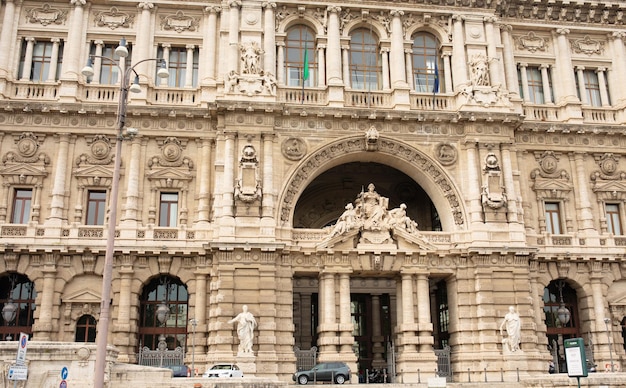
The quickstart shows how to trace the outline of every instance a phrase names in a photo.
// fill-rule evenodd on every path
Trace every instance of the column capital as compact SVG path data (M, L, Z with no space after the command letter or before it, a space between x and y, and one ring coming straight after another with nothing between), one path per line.
M203 11L206 13L212 14L216 14L221 12L222 11L222 7L213 5L214 6L209 6L205 7Z
M608 69L605 67L599 67L594 71L597 73L605 72Z
M327 9L328 12L333 13L337 13L341 12L341 7L337 6L328 6Z
M100 46L104 44L104 41L102 40L94 40L94 44L97 46Z
M26 37L24 38L26 42L31 43L31 42L34 43L36 42L36 39L33 37Z
M86 0L70 0L70 4L73 5L75 5L77 7L81 7L85 5L86 5Z
M626 32L622 31L615 31L617 32L613 32L609 35L614 39L619 40L625 39L623 38L626 37Z
M555 31L556 34L559 35L568 35L570 32L570 30L566 28L557 28Z
M188 44L185 46L187 50L193 50L195 47L195 45L193 44Z
M453 21L460 22L461 22L465 20L465 16L461 14L455 14L451 17Z
M543 63L539 65L539 68L542 69L548 69L552 66L549 64Z
M62 40L60 38L56 37L53 38L52 39L51 37L50 42L54 43L58 43Z
M228 3L229 8L241 8L242 4L243 3L239 0L233 0Z
M139 2L137 6L137 7L143 11L152 11L154 8L154 3L150 2Z
M277 5L275 2L270 2L266 1L261 4L262 8L273 9L274 9L278 6Z
M512 31L512 26L509 24L499 24L498 28L499 27L501 31L509 33Z
M494 16L487 16L482 20L487 23L495 23L499 20Z
M518 65L520 69L524 69L528 67L528 63L523 62L519 62L521 63L518 63Z
M576 71L583 71L585 70L585 66L582 66L580 65L575 67Z
M164 48L171 48L171 44L169 43L163 43L160 45Z
M402 10L399 10L395 9L397 10L392 10L390 11L390 15L394 17L400 17L404 15L406 13Z

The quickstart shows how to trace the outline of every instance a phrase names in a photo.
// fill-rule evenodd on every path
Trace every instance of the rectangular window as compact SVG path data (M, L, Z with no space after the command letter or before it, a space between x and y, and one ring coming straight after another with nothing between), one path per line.
M169 49L169 56L166 58L169 75L166 81L162 81L162 86L167 81L167 86L181 88L190 85L186 85L187 69L187 65L191 60L192 70L192 75L191 86L196 87L198 83L199 50L199 49L195 47L192 51L192 57L189 59L188 49L184 47L173 47ZM159 47L157 55L158 58L164 58L164 52L163 47ZM161 67L157 66L157 71Z
M20 224L25 224L29 222L31 206L32 202L32 189L15 189L14 193L13 208L11 223Z
M619 206L618 204L605 204L606 219L607 223L607 228L609 233L615 235L622 235L622 231L620 215Z
M546 230L547 232L555 235L561 234L561 225L560 204L556 202L547 202L543 205L545 206Z
M86 225L103 225L104 223L105 210L106 200L106 191L89 191L87 200Z
M19 77L21 78L29 72L30 76L27 78L32 81L41 82L48 80L49 74L51 67L52 55L53 47L55 43L51 42L34 42L32 56L31 58L26 58L26 53L28 44L25 40L22 45L22 48L20 64L20 72ZM59 42L57 62L56 60L54 79L58 80L61 73L61 66L63 59L63 46L62 42ZM30 63L30 69L25 69L26 63Z
M177 226L178 204L178 193L161 193L160 198L160 203L159 226L168 227L173 227Z
M596 70L583 70L583 75L585 91L586 96L588 105L598 107L602 106L602 102L601 98L599 77ZM579 80L576 76L576 87L578 92L578 96L582 101L582 96L580 96ZM608 94L608 87L609 86L605 85L607 92ZM608 100L607 103L611 103Z

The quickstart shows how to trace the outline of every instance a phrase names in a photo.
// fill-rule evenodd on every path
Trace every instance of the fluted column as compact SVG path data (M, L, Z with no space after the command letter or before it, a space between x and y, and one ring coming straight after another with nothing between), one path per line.
M452 17L453 21L452 44L453 68L454 90L459 90L459 88L466 85L468 81L467 64L467 60L465 52L465 41L463 31L463 26L464 16L456 14Z
M25 38L26 43L26 47L24 57L24 61L22 73L20 79L25 81L30 80L31 76L34 46L36 42L34 38L30 37Z
M389 48L383 47L385 48L381 48L382 64L382 86L383 90L390 90L389 68L390 67L389 62Z
M496 86L501 85L502 79L500 69L500 58L499 58L496 46L496 39L494 25L496 18L491 16L484 18L487 43L487 54L489 70L490 81L492 86Z
M320 323L317 331L319 332L318 345L320 348L320 355L325 354L335 355L337 351L337 330L336 309L337 303L335 300L335 274L325 272L320 274L319 290L320 302Z
M585 164L585 153L580 152L576 152L573 156L575 162L576 174L576 185L575 185L578 195L574 197L577 198L577 205L581 222L582 229L588 233L597 234L597 232L594 226L594 216L591 201L589 197L590 190L588 182L589 176L586 171Z
M240 8L243 3L239 0L233 0L228 3L229 11L228 48L228 67L226 73L228 73L232 70L239 73L239 30Z
M506 82L506 87L512 97L516 98L519 97L518 84L516 65L514 54L514 50L515 44L511 36L510 32L513 28L509 25L500 25L501 39L503 47L502 50L505 73L504 81Z
M611 88L610 89L614 104L619 105L624 105L626 98L626 88L622 87L626 84L626 50L624 46L624 37L626 36L626 32L618 31L611 33L613 53L612 60L612 69L610 83Z
M11 45L13 34L13 23L17 21L15 14L15 5L14 0L4 0L4 13L1 30L0 31L0 78L6 78L10 74L9 65L9 57L11 50Z
M606 85L606 80L605 76L606 68L602 67L600 67L596 69L596 73L598 78L599 88L601 101L601 105L604 107L609 107L610 105L607 88Z
M150 58L151 41L152 27L151 20L154 7L154 3L145 1L139 3L137 7L140 11L139 19L136 28L136 38L133 48L132 62L133 65L142 60ZM148 70L148 62L144 62L135 68L139 74L145 78L141 81L144 81L152 76ZM169 58L164 55L165 60Z
M275 14L276 2L265 2L261 4L264 9L264 31L263 36L264 54L264 71L276 74L276 56L275 54L276 50L275 43Z
M352 346L355 338L352 336L353 326L351 315L350 281L350 277L348 273L343 273L338 275L339 277L339 314L340 334L340 351L343 353L352 353Z
M204 72L200 78L204 84L204 80L213 81L216 79L215 68L216 70L217 46L218 41L217 36L217 16L221 11L221 6L207 6L204 10L207 21L207 25L204 36L203 43L204 50L203 54L204 62L204 66L199 66L199 70Z
M326 66L324 65L326 62L325 54L326 46L325 44L319 44L317 49L318 55L318 62L317 60L318 66L318 87L322 87L326 86Z
M224 216L233 216L234 196L235 168L234 164L235 154L234 146L235 146L235 133L225 133L224 150L224 178L222 188L222 207L221 214Z
M200 139L200 154L201 162L198 168L198 183L199 187L198 194L198 201L197 222L202 222L209 223L210 199L210 191L209 182L211 159L210 160L211 140L209 139Z
M58 146L56 162L56 166L53 183L51 204L49 220L54 224L59 225L64 218L63 213L65 201L65 194L67 189L66 184L66 177L68 173L68 154L70 138L70 134L58 134Z
M328 81L328 85L339 85L343 84L342 73L342 59L340 39L339 14L341 7L335 6L330 6L326 9L328 10L327 45L327 51L326 64Z
M480 200L480 185L475 183L481 181L481 180L478 174L479 167L478 166L478 154L476 148L476 143L472 142L467 142L465 146L467 150L467 166L468 198L470 198L470 218L471 222L482 222L482 208Z
M557 56L556 61L558 76L560 83L560 87L559 98L560 102L578 102L576 87L571 57L570 47L566 36L569 34L569 29L560 28L555 31L556 39Z
M404 15L404 11L398 10L393 10L389 12L392 18L391 23L391 45L389 55L391 85L393 88L400 87L407 87L405 66L404 49L404 37L401 17Z
M550 104L553 103L552 96L552 91L551 91L549 79L548 72L549 65L545 64L543 64L539 66L541 74L542 80L542 87L544 96L544 100L546 104Z
M527 70L527 63L520 63L519 66L521 78L523 100L526 102L532 102L530 95L531 94L529 88Z
M70 4L74 6L68 31L68 37L64 49L64 54L62 70L62 79L67 80L77 80L80 73L79 65L80 53L80 48L83 47L84 41L82 38L83 30L84 7L86 3L86 0L70 0Z
M33 329L37 332L37 337L39 340L48 341L52 339L51 336L53 329L53 320L54 302L56 294L55 289L55 282L57 275L57 269L55 259L55 254L51 253L44 253L44 263L42 271L43 275L43 287L41 295L41 303L38 307L39 313L38 321Z
M142 137L135 137L131 143L130 159L128 163L128 168L126 169L127 181L125 211L122 221L138 221L139 205L139 186L141 181L140 174L141 170L140 166L141 154L141 143L144 141ZM123 141L119 139L116 141Z
M60 42L60 38L51 38L52 45L52 49L50 57L50 65L47 77L47 81L52 82L56 82L56 77L58 65L59 46Z
M406 338L404 338L405 346L403 351L416 351L417 349L415 342L408 339L408 337L412 337L415 335L412 329L416 326L415 323L413 290L413 276L410 274L402 274L401 282L402 292L402 296L401 305L402 303L401 331Z

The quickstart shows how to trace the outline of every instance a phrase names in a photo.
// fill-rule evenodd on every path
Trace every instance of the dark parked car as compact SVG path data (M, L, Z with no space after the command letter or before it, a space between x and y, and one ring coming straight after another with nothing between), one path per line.
M190 368L188 366L184 365L172 365L168 366L165 366L165 368L171 369L173 377L188 377L190 372Z
M306 384L310 381L334 382L337 384L343 384L351 379L351 372L348 366L342 362L323 362L325 363L320 363L311 369L297 372L293 375L293 380L302 385Z

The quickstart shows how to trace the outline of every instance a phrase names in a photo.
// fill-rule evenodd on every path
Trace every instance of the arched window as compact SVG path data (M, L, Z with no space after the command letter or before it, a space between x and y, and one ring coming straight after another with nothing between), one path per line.
M439 62L439 49L440 45L438 39L429 33L420 32L413 36L412 61L412 66L413 82L415 91L422 93L431 93L442 90L442 68ZM438 83L438 88L435 87L436 79Z
M350 51L350 71L351 85L352 89L368 90L381 90L381 85L380 75L382 72L379 57L378 41L369 29L361 28L354 31L351 36Z
M0 340L18 340L21 332L28 334L32 338L32 326L34 322L34 316L36 292L34 285L26 276L15 273L11 273L0 277L0 308L3 312L0 316ZM14 314L10 314L10 309L14 309Z
M316 61L315 50L315 36L314 32L311 28L301 25L291 27L287 33L285 45L286 54L285 69L285 78L287 86L297 86L302 87L304 81L304 86L311 87L317 85L317 71L318 65Z
M564 353L563 340L567 339L580 337L580 322L578 313L577 298L576 291L569 286L565 280L559 279L551 282L544 290L543 300L544 304L545 323L547 328L548 345L551 352L557 358L560 372L566 372Z
M188 314L188 292L186 286L177 278L170 276L164 275L153 279L144 287L140 302L140 321L139 334L140 346L146 346L152 349L156 349L161 335L165 336L168 349L172 350L179 346L184 347L186 343Z
M94 317L90 315L84 315L79 318L76 325L75 342L95 342L96 334L96 321Z

